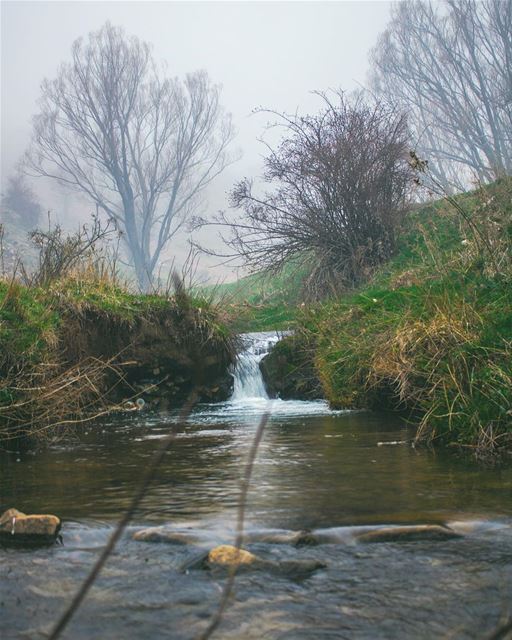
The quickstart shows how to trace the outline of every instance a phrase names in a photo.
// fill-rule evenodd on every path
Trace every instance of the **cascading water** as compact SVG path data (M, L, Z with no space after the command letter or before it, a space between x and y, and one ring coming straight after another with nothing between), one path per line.
M268 399L268 395L265 388L259 365L264 356L268 354L271 349L281 337L273 332L261 332L259 333L248 333L243 336L243 340L245 348L239 355L237 364L234 371L234 391L231 398L231 402L241 402L252 399Z
M234 390L230 399L225 402L199 406L194 414L194 421L211 423L220 422L224 424L231 423L236 425L253 423L266 411L271 411L271 420L280 419L292 419L297 416L316 415L335 415L330 409L327 402L323 400L294 400L270 399L266 391L259 366L261 361L281 338L288 333L262 332L245 334L241 336L244 348L238 356L237 363L233 371L234 381Z

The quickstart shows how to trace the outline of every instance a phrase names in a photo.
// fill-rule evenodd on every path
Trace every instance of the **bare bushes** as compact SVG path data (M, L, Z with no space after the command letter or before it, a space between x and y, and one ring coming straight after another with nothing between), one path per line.
M245 220L234 224L224 215L218 223L231 226L231 235L227 240L233 256L238 256L253 270L277 270L293 261L300 266L307 264L310 275L307 287L310 297L317 298L359 284L395 251L397 228L403 215L410 170L407 160L407 128L405 116L381 104L368 102L361 97L350 101L341 91L332 95L321 93L324 108L318 115L306 116L275 114L284 130L283 141L266 157L264 179L270 190L262 194L256 193L250 180L244 179L232 191L231 204L245 213Z
M47 230L38 229L30 233L29 237L37 251L36 265L31 269L27 268L23 261L20 261L20 268L23 282L28 286L45 287L58 280L69 276L74 270L78 270L90 265L101 266L104 260L101 254L101 245L113 231L109 222L104 226L98 218L93 218L92 226L83 225L74 233L65 233L59 224L53 226L49 225Z

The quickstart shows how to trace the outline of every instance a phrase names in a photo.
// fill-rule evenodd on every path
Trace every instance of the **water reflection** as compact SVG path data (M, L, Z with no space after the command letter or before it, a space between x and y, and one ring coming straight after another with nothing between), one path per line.
M269 421L253 472L248 518L260 525L294 528L387 522L441 521L462 514L512 515L512 469L484 469L448 454L415 449L410 446L412 434L406 425L397 418L368 413L331 413L320 403L310 403L309 414L298 415L297 403L290 403L290 412L276 411ZM160 439L173 427L174 417L161 418L142 415L94 426L73 446L60 446L33 454L1 454L0 486L2 507L14 506L25 511L54 512L66 519L85 521L109 521L117 518L128 503ZM238 495L240 475L261 411L245 411L226 405L202 407L181 430L156 475L154 483L137 516L137 522L179 520L194 518L232 518ZM406 442L398 445L377 446L388 441Z
M236 581L236 594L216 635L220 640L311 640L341 638L410 640L449 637L468 640L490 636L511 597L510 566L512 555L512 469L483 469L447 454L414 449L408 444L378 446L378 442L411 441L409 428L397 418L366 413L330 413L324 404L312 404L306 416L293 402L272 414L255 464L247 512L247 548L270 562L314 560L327 567L304 579L265 571L241 572ZM200 570L184 573L182 567L198 554L198 540L210 545L232 541L240 478L261 411L251 406L201 407L180 431L127 535L121 541L64 637L83 640L91 638L137 640L168 638L190 640L203 631L217 607L224 576ZM29 552L1 549L0 611L2 616L2 640L44 637L78 588L112 531L114 522L129 502L158 443L176 423L176 416L135 415L94 426L75 443L31 454L0 453L0 508L15 506L24 511L51 511L64 518L64 545ZM460 520L456 528L468 534L456 540L367 545L357 544L346 525L401 522L430 522ZM192 544L158 544L131 540L132 532L150 522L191 532ZM311 548L268 542L269 529L315 529L327 540Z

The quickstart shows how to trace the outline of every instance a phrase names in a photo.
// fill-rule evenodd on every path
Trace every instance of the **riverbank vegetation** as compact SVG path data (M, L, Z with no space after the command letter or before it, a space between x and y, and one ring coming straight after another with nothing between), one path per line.
M274 114L284 129L282 140L273 147L269 145L260 186L246 178L232 189L231 204L244 214L238 223L220 220L232 228L228 244L250 269L260 268L281 278L288 260L303 265L301 287L292 282L289 288L303 297L295 302L287 323L295 322L296 334L269 356L265 369L293 379L292 389L298 390L297 370L311 371L310 362L330 403L335 407L392 409L406 412L418 425L417 440L446 443L473 449L479 456L512 447L512 257L511 116L508 78L511 47L511 8L496 0L477 3L401 2L391 9L391 20L372 52L369 82L372 92L318 94L324 103L318 115ZM283 317L271 297L254 313L252 329L266 327L267 319Z
M271 113L276 119L274 126L283 129L283 139L273 148L269 147L264 163L264 194L248 179L241 180L231 191L231 205L243 214L240 223L221 213L215 223L228 230L225 239L229 258L242 260L250 270L276 273L293 265L306 276L302 284L302 292L308 300L316 300L364 282L373 270L388 260L395 250L397 232L404 214L411 177L411 165L407 162L408 134L406 116L382 102L377 102L362 95L348 97L340 90L317 94L322 103L320 111L313 115Z
M415 208L407 218L396 256L384 266L363 286L318 304L304 307L296 322L294 349L304 353L294 360L300 364L308 353L327 399L336 408L392 409L406 413L417 425L417 440L442 443L469 448L482 456L512 447L512 179L504 178L492 184L454 198L443 199Z
M138 398L155 406L168 407L178 404L195 388L200 398L217 399L229 396L231 380L228 370L236 355L234 337L218 307L205 297L186 293L177 277L172 293L135 294L121 283L92 245L83 250L74 248L79 257L55 272L49 266L62 261L62 253L73 244L69 237L63 238L60 229L34 237L40 244L40 264L29 279L4 275L0 280L0 439L17 438L45 439L58 436L73 426L112 411L134 409Z

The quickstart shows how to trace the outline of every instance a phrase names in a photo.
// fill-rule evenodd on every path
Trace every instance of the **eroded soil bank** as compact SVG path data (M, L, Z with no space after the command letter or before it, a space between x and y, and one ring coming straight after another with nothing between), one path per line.
M230 396L233 382L229 370L236 356L236 341L217 309L204 300L182 293L172 296L134 295L112 285L68 280L45 289L30 288L13 283L0 283L0 439L10 440L16 437L42 440L61 435L64 426L89 420L93 415L107 412L117 405L131 409L139 398L147 405L162 409L177 407L194 388L200 400L223 400Z

